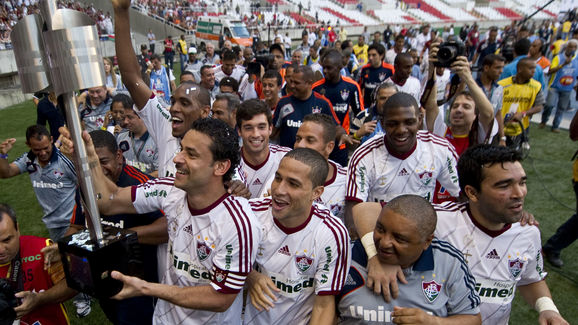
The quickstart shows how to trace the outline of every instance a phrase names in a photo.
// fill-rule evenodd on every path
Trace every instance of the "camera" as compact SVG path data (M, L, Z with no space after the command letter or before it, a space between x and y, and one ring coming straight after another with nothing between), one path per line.
M0 325L8 324L12 324L16 317L16 313L13 308L18 305L18 301L15 295L14 290L10 284L7 279L0 279Z
M462 42L453 40L454 41L449 41L442 43L439 47L437 54L437 61L435 66L442 67L450 67L452 63L456 60L458 56L464 56L466 51L465 46Z

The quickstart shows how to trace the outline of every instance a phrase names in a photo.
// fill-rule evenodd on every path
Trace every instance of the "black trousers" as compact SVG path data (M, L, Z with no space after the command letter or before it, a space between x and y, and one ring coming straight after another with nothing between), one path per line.
M567 221L558 228L556 232L552 237L548 239L547 243L544 245L544 249L548 250L555 253L559 253L563 249L567 247L575 241L578 237L578 213L573 214ZM577 212L578 210L578 182L573 182L573 188L576 196L577 202Z

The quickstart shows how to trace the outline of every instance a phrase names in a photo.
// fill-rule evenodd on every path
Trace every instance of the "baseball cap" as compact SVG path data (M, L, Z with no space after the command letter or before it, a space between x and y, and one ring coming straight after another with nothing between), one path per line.
M195 47L191 47L188 49L188 53L191 54L195 54L197 53L197 49Z

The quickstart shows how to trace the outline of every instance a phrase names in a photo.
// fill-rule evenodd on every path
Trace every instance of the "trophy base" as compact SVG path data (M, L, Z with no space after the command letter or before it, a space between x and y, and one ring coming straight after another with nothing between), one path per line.
M71 288L97 298L108 298L120 292L123 286L122 282L112 278L110 273L115 270L131 276L143 277L143 266L140 246L138 242L136 232L108 226L103 226L103 245L98 245L91 240L88 229L63 238L58 241L58 245L68 286Z

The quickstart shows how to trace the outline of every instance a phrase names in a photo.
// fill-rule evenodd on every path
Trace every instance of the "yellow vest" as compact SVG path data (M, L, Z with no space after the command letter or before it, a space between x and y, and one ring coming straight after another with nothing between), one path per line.
M541 85L538 81L531 79L528 83L522 84L517 84L513 82L513 76L497 82L504 88L503 92L502 117L505 117L509 113L525 112L532 108L537 95L540 91ZM513 122L504 124L504 133L508 136L516 136L522 133L522 129L518 122ZM525 130L529 125L529 116L523 117L522 124Z

